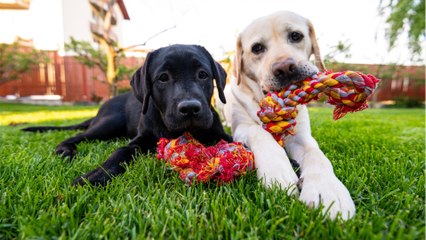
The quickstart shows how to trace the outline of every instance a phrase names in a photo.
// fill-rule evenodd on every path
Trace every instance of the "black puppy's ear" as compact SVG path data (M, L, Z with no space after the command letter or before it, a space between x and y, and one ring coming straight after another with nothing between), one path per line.
M202 49L209 58L210 63L213 74L213 78L215 79L216 85L218 92L219 98L224 105L226 103L226 99L224 93L224 89L226 84L226 80L227 74L226 72L220 64L214 60L210 53L203 47L201 46L197 46L201 49Z
M151 53L148 53L143 66L137 70L133 76L131 81L131 85L133 93L138 100L142 103L142 111L144 115L147 112L149 100L151 93L151 79L149 75L148 70L150 59Z
M226 80L227 74L223 67L217 62L213 61L214 62L214 66L213 71L214 77L216 81L216 85L218 90L219 97L222 103L226 104L226 99L224 93L224 89L226 84Z

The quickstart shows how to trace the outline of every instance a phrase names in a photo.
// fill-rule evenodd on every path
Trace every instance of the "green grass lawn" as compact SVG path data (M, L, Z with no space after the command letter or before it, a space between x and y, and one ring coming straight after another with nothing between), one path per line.
M191 186L184 185L175 172L170 171L152 155L140 156L125 174L116 178L104 188L90 187L71 187L70 183L75 178L102 163L113 150L127 143L126 138L108 142L88 142L79 144L77 157L72 163L54 155L55 146L65 138L75 135L75 131L39 133L26 133L18 130L24 126L49 124L64 125L77 123L95 114L97 107L47 107L5 104L0 105L0 239L56 238L75 239L121 238L143 239L147 238L210 239L401 239L425 239L425 182L424 171L425 149L425 110L387 109L371 109L347 116L336 122L332 121L332 108L314 108L310 110L313 133L325 153L333 163L336 174L347 187L355 201L357 212L354 218L346 222L332 221L321 215L319 210L309 209L296 199L288 196L278 189L265 190L257 180L253 172L230 184L221 186L196 184ZM29 123L24 125L8 126L23 122Z

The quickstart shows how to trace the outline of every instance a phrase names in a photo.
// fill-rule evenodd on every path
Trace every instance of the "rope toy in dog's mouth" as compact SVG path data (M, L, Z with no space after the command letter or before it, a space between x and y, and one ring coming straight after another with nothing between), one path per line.
M286 136L295 134L296 117L298 112L296 106L299 104L306 104L312 100L317 100L322 92L328 97L328 103L336 106L333 116L334 120L343 117L346 113L360 111L368 108L367 101L368 97L372 94L380 80L371 75L366 75L360 72L348 71L335 73L327 71L328 72L318 73L307 79L297 83L290 85L279 92L269 92L265 98L260 101L261 110L257 113L260 119L263 123L263 128L272 134L276 141L282 146L284 146Z
M171 140L163 138L159 140L157 148L157 159L164 159L173 169L181 174L179 176L185 183L190 184L195 180L201 182L216 181L222 183L233 181L238 176L246 174L247 171L254 169L254 160L253 153L247 150L242 144L237 142L229 143L223 140L212 146L206 147L192 137L189 133L188 132L176 139Z

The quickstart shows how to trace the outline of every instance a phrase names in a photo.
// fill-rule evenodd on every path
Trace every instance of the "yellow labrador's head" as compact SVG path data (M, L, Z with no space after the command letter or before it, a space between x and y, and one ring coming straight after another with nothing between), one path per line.
M325 68L320 56L319 50L313 26L309 20L292 12L282 11L258 19L252 22L240 35L237 42L237 50L234 64L235 68L234 72L239 83L245 79L248 78L258 82L264 91L278 91L291 83L302 80ZM315 57L316 66L308 60L313 53Z

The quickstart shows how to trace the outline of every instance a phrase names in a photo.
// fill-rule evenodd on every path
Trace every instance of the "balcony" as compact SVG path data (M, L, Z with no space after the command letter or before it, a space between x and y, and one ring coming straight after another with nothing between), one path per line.
M93 34L97 37L102 38L108 37L107 41L108 40L111 40L116 42L118 41L118 37L113 31L105 32L107 31L103 28L102 24L96 23L90 23L90 27L92 34Z
M22 10L28 10L30 6L30 0L0 0L0 9L5 9Z
M108 4L104 3L103 1L97 0L89 0L90 3L93 9L93 13L91 14L97 15L101 18L103 19L108 11ZM111 23L112 25L116 25L117 23L117 14L115 10L113 8L112 10L111 19Z

